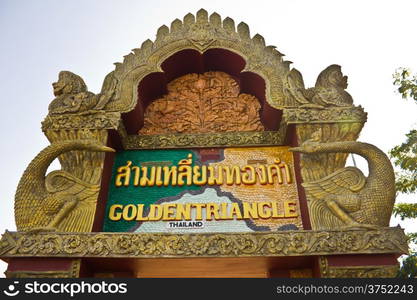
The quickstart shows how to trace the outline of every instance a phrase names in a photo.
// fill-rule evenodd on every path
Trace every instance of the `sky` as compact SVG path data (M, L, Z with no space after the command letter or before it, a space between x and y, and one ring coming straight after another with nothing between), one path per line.
M217 12L224 18L230 16L237 24L242 21L249 25L252 36L258 33L264 37L267 45L274 45L302 73L307 87L313 87L319 73L331 64L341 64L343 73L349 77L348 92L352 95L355 105L362 105L368 113L368 120L358 140L374 144L385 152L404 141L404 136L413 126L417 127L417 105L400 97L392 84L392 74L398 67L408 67L417 72L417 42L415 38L415 14L417 2L403 0L381 1L307 1L288 0L226 1L180 1L78 0L66 1L40 0L36 1L10 0L0 0L0 103L3 108L0 119L1 137L0 157L3 168L0 184L0 234L6 230L15 231L13 210L15 190L23 171L36 154L49 144L41 129L41 122L47 113L48 105L54 98L51 84L56 81L60 70L69 70L81 76L91 92L99 93L105 75L114 69L113 63L122 61L131 49L138 48L147 38L154 40L157 29L165 23L168 27L175 18L181 19L189 12L194 14L202 7L210 13ZM390 225L395 226L399 223L408 231L417 231L417 225L393 218ZM416 195L407 196L399 195L397 201L412 201ZM0 261L0 277L6 268L6 264ZM358 158L359 168L366 168L366 164ZM56 162L51 169L60 167Z

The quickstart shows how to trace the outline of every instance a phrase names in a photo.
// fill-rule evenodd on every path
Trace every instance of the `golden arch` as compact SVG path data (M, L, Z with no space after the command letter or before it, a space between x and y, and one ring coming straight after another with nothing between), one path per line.
M154 42L147 40L141 44L141 48L135 49L124 57L123 63L117 63L113 76L118 81L115 100L109 103L106 110L113 111L127 112L133 110L137 104L138 94L137 86L147 75L157 72L163 72L161 66L167 58L180 51L190 49L203 53L210 49L225 49L235 53L242 57L246 63L243 72L252 72L262 77L265 82L265 97L268 104L277 109L293 107L284 96L283 89L283 80L289 71L289 62L282 60L283 54L277 51L274 46L265 46L264 38L259 33L251 38L248 25L242 22L236 28L233 20L228 17L222 20L219 14L213 13L209 17L207 11L200 9L196 15L188 14L181 21L177 19L172 22L170 28L164 25L159 28Z

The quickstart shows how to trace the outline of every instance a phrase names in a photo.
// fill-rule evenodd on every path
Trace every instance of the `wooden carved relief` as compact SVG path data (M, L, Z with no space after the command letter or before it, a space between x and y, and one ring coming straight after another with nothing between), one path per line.
M191 133L230 132L243 131L265 131L264 127L261 122L259 113L260 107L260 102L254 96L247 94L239 94L240 88L237 82L228 74L221 72L207 72L203 74L188 74L178 78L169 83L167 87L168 94L152 102L146 109L144 119L144 125L139 134L149 135L156 134Z

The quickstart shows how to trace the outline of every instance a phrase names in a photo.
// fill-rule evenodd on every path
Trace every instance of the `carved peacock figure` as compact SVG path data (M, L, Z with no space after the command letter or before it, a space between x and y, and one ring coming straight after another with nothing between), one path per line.
M308 140L299 147L291 148L291 150L311 155L322 153L355 153L365 158L368 162L369 174L367 178L357 167L345 167L321 179L303 184L309 200L310 219L316 229L332 229L343 227L353 227L372 228L388 226L395 199L395 181L393 168L387 156L378 148L370 144L351 141L322 143L312 140Z
M94 216L95 208L99 186L95 184L91 184L77 178L68 172L60 170L51 172L45 177L48 168L52 161L60 155L68 151L79 150L105 152L111 152L115 150L105 146L94 140L71 140L54 143L47 147L38 154L27 167L19 182L15 197L15 220L18 231L43 230L50 230L78 232L89 231L91 225L91 220Z

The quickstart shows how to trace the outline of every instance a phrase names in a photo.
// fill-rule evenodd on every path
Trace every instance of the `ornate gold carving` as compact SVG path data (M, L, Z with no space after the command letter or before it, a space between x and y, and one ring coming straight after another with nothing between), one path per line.
M304 82L301 74L298 70L294 69L291 70L286 77L286 88L284 91L288 99L291 99L295 106L314 108L335 107L348 107L353 105L353 100L350 94L345 91L347 87L347 76L343 76L340 65L331 65L320 73L317 79L315 87L306 90L304 86Z
M49 115L57 115L69 113L89 113L103 110L106 105L112 98L118 81L114 78L113 73L108 74L103 85L102 93L96 95L88 91L86 85L81 77L69 71L61 71L59 74L59 80L53 84L54 95L57 97L49 104Z
M103 152L81 151L69 151L57 156L62 167L62 170L71 174L77 178L85 182L96 185L100 185L105 154ZM107 143L107 139L108 135L107 130L101 129L102 130L84 129L73 129L69 130L48 130L44 132L51 144L58 142L76 140L94 140L103 145Z
M125 149L129 150L138 149L183 148L198 148L209 147L254 146L281 145L283 144L283 136L282 132L268 131L263 132L241 132L198 134L182 134L160 135L129 135L123 140Z
M229 18L221 19L220 15L213 13L209 17L207 11L200 9L196 15L187 14L182 21L175 19L169 28L164 25L158 29L157 36L155 41L146 40L139 49L135 49L124 57L123 63L116 63L114 75L119 82L115 97L115 101L111 101L105 108L109 111L117 111L126 112L132 110L136 105L138 97L136 85L147 75L154 72L162 72L161 65L165 59L177 52L186 49L194 49L201 53L209 49L223 48L236 53L245 59L246 63L244 71L253 72L261 76L266 82L266 88L265 92L267 101L270 105L276 108L288 107L287 100L283 92L283 78L289 71L289 63L282 60L283 55L272 46L266 46L263 37L257 34L251 38L248 25L242 22L235 27L234 21Z
M344 76L341 71L341 67L338 65L331 65L320 73L317 79L314 89L310 89L311 96L311 101L316 104L324 106L337 106L341 107L353 105L353 100L350 94L345 91L348 85L347 76Z
M284 120L290 124L315 123L345 123L356 122L365 123L367 119L367 114L360 105L359 107L338 108L338 107L322 109L313 108L285 109L283 114Z
M42 131L53 130L61 130L84 129L117 129L119 125L120 121L120 113L116 112L109 112L105 113L101 112L93 112L95 113L83 114L73 114L51 115L47 116L42 123Z
M1 236L0 243L0 255L1 255L6 252L15 247L15 241L9 231L6 230L4 234Z
M6 278L78 278L79 276L81 260L77 259L72 261L70 270L48 271L32 271L28 270L10 271L5 271Z
M364 266L339 266L337 267L328 265L327 257L321 256L319 258L319 263L320 273L322 278L391 278L395 277L399 269L398 265L386 265Z
M152 102L146 109L144 119L144 125L139 134L149 135L154 134L193 133L250 131L264 131L259 115L260 103L254 96L246 94L239 94L240 88L237 82L228 74L221 72L207 72L203 74L188 74L174 80L168 84L168 94L163 97Z
M329 271L327 258L324 256L319 256L319 261L318 259L320 275L321 278L325 278L328 277L328 271Z
M347 226L352 227L361 227L388 226L395 199L395 187L394 172L388 157L378 148L370 144L355 142L336 142L322 143L318 142L321 138L321 131L317 131L311 140L304 142L301 146L289 150L313 156L317 153L354 153L362 156L368 161L369 175L366 179L359 169L352 167L346 167L318 180L304 183L303 186L306 190L309 201L310 217L313 227L317 229L329 229Z
M15 198L15 217L17 228L22 231L40 229L81 232L91 230L95 209L95 205L99 189L99 185L87 181L74 175L77 173L60 170L51 172L45 177L46 172L51 162L60 155L73 150L97 151L100 152L113 150L94 140L72 140L53 143L38 154L29 165L25 171L18 185ZM74 161L69 159L66 163L67 170Z
M329 278L391 278L395 277L398 272L399 266L397 265L383 265L379 266L361 266L339 267L329 267Z
M362 123L332 123L327 124L297 124L296 131L299 145L311 140L314 135L313 141L325 143L339 141L353 141L357 139L360 131L363 127ZM345 166L346 160L348 154L344 153L317 153L313 156L309 155L302 155L300 164L302 177L304 182L308 182L318 180L328 175Z
M70 276L71 274L71 278L76 278L80 277L81 261L81 259L74 259L76 260L72 260L71 267L70 272L71 270Z
M289 64L273 46L266 47L263 37L257 34L251 38L247 24L241 22L235 30L234 20L227 18L223 20L215 13L208 17L207 12L201 9L195 17L190 13L182 21L175 19L170 28L163 26L159 29L155 43L146 40L139 49L134 49L105 79L100 93L96 95L88 91L82 78L70 72L62 72L54 88L55 98L49 108L50 113L43 123L43 130L53 144L40 153L27 168L19 184L15 205L16 221L19 231L49 227L63 231L90 231L100 182L104 154L73 146L80 139L92 139L101 145L107 143L107 130L117 128L127 149L141 149L276 145L282 145L286 124L295 124L299 145L311 138L312 133L320 128L321 135L313 138L313 142L355 141L366 119L366 114L361 107L353 107L351 97L345 90L346 79L338 66L331 66L321 73L314 88L305 89L301 74L295 69L290 71ZM242 56L246 62L245 71L257 73L265 80L266 101L273 107L284 110L281 132L241 132L128 136L120 120L120 112L128 112L137 105L137 84L150 73L162 72L161 63L176 52L186 49L194 49L200 52L216 48L228 49ZM47 233L23 232L3 234L0 243L0 256L5 257L130 257L267 256L289 256L391 253L407 253L407 243L403 231L398 228L380 228L375 230L294 231L267 233L225 234L145 234L123 233ZM343 211L356 222L386 225L389 212L387 195L374 197L372 193L363 197L369 204L366 209L355 211L355 197L333 198L337 218L328 206L324 212L332 215L334 220L343 219ZM343 153L325 153L301 156L301 169L304 182L322 184L317 181L343 167L349 148ZM393 270L394 266L328 267L325 258L321 262L322 274L330 276L384 276ZM248 106L241 103L255 102L250 96L240 96L239 101L228 101L240 106L229 110L234 115L244 116L244 130L252 130L253 120L259 119L256 106L245 112ZM313 229L330 227L320 220L320 211L313 208L314 193L308 192L310 214ZM199 118L201 131L207 132L201 121L211 120L212 115L225 117L222 110L212 112L203 105L203 115ZM356 179L357 194L366 189L362 185L363 179L357 171L350 170L352 176L342 177L346 180ZM64 169L50 173L45 179L45 173L49 164L57 155ZM170 115L169 106L163 107L159 102L155 111ZM43 276L29 271L23 271L9 276ZM67 273L53 272L44 277L64 277ZM175 132L189 132L186 127L175 127ZM374 223L368 222L373 209L375 214ZM383 173L375 177L385 178L387 173L375 168ZM196 104L207 98L198 96ZM79 273L79 264L71 274ZM197 77L194 88L201 86ZM381 216L375 213L379 209L384 212ZM68 145L58 150L60 143ZM209 86L218 88L216 81ZM375 151L369 153L374 160ZM221 87L230 85L221 83Z
M219 48L229 50L238 54L246 60L245 71L253 72L259 75L265 80L266 86L265 92L267 102L273 107L280 109L303 106L308 107L339 106L352 106L352 99L346 91L347 79L340 71L340 66L332 65L320 73L315 88L305 89L301 74L296 70L290 72L290 62L282 60L283 54L276 50L274 46L266 46L264 38L258 34L251 37L248 25L242 22L235 26L235 22L230 18L221 19L220 14L214 13L209 16L206 10L200 9L196 15L187 14L182 21L177 19L172 22L170 28L164 25L159 28L155 42L147 40L142 44L141 48L135 49L124 57L123 63L116 63L114 74L120 84L116 92L115 101L106 106L109 110L126 112L132 110L136 105L138 99L136 85L147 75L154 72L161 72L161 65L163 61L175 53L185 49L193 49L202 53L207 50Z
M316 142L326 143L340 141L356 141L363 126L363 122L333 122L331 123L301 123L296 125L296 132L298 145L302 144L307 141L312 140ZM317 153L314 155L301 155L300 163L301 173L304 182L310 182L319 180L331 174L344 167L349 154L337 152L339 153ZM312 220L311 216L314 215L318 217L317 212L313 212L310 204L315 200L307 194L307 198L310 218L312 229L319 229L320 220L316 225L316 222Z
M41 233L37 234L20 232L10 233L15 241L15 246L1 256L5 257L182 257L217 256L224 257L247 256L299 256L322 255L381 253L407 253L408 249L406 237L402 229L398 228L385 228L378 230L313 231L294 231L267 233L217 234L165 234L109 233Z

